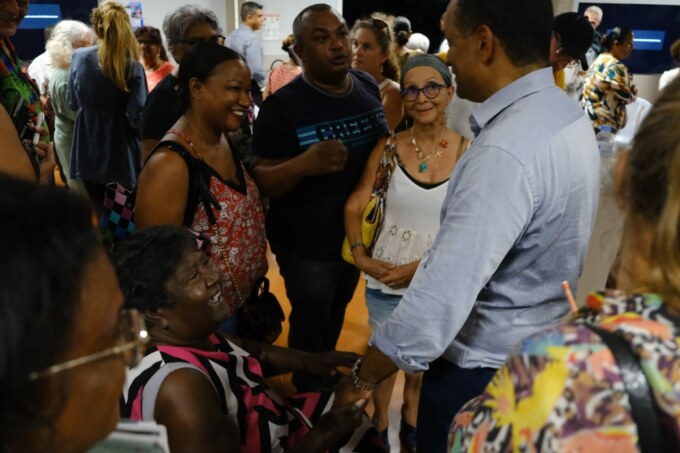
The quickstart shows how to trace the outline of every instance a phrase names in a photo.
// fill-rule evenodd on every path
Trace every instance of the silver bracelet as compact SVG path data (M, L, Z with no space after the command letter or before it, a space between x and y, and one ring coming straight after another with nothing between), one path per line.
M350 373L350 378L353 386L358 389L364 391L372 391L378 386L379 382L372 383L362 379L358 376L358 372L362 363L362 358L359 358L355 363Z

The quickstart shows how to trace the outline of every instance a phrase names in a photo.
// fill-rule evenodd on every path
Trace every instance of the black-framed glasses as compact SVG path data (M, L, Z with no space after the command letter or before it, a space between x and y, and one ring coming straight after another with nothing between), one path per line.
M186 44L192 46L200 42L210 42L214 43L223 44L225 39L225 36L217 34L204 38L196 38L189 40L178 40L178 42Z
M120 314L117 327L119 331L119 340L120 344L92 354L73 359L51 366L46 369L29 373L28 378L30 381L36 380L112 356L120 356L128 367L133 367L140 361L144 354L149 338L145 325L144 319L136 309L123 309Z
M439 94L442 88L446 88L447 86L443 84L433 83L429 83L421 88L419 88L412 86L407 87L401 90L401 96L407 101L411 102L416 101L421 91L427 99L432 99L436 98Z

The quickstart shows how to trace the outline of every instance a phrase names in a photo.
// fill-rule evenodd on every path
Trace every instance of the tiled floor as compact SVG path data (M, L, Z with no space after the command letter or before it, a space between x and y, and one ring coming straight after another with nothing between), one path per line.
M347 309L344 326L337 346L337 350L352 351L361 354L365 352L367 343L370 333L367 321L368 317L364 299L364 291L365 285L362 277L353 298ZM392 452L399 452L399 447L398 433L400 420L400 410L402 402L403 381L403 374L400 373L397 379L389 413L390 422L389 435ZM268 275L270 282L270 289L277 297L283 307L287 319L290 312L290 306L286 296L285 288L274 257L268 252L270 268ZM277 378L269 382L271 386L280 391L287 392L293 391L289 375L282 378ZM288 325L287 320L283 327L283 332L275 344L283 346L287 345ZM370 414L372 410L370 402L367 410Z

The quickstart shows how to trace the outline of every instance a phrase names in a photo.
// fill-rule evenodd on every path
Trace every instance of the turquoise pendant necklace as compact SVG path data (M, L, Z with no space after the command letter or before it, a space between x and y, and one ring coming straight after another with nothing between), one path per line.
M441 139L435 146L433 152L429 153L425 153L417 142L414 129L412 129L412 135L411 144L414 146L416 153L418 159L422 160L418 167L419 173L424 173L428 168L428 161L433 157L440 158L442 154L442 150L439 148L445 149L448 147L448 143L445 139ZM446 133L446 130L443 132Z

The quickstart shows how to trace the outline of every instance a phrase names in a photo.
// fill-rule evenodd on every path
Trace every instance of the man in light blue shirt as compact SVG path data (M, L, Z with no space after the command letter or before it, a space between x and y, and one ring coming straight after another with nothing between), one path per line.
M254 32L261 28L263 20L262 5L249 1L242 4L240 11L241 21L240 26L226 37L225 42L226 46L240 53L245 58L251 72L252 82L252 93L256 104L260 106L262 102L262 91L266 84L267 74L263 65L263 49L261 44Z
M558 321L570 310L560 283L565 280L575 287L584 261L598 199L599 157L592 128L582 111L556 87L548 62L552 25L551 0L452 0L445 15L445 32L450 45L448 60L455 72L460 97L482 103L469 118L475 139L454 170L442 210L440 231L393 315L375 332L369 352L336 392L336 406L367 397L372 386L399 368L412 372L425 370L417 425L418 451L444 451L452 417L466 401L480 394L515 344L527 336Z

